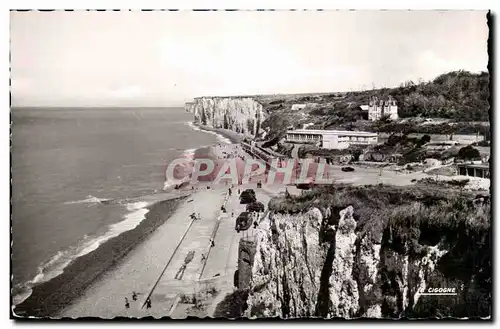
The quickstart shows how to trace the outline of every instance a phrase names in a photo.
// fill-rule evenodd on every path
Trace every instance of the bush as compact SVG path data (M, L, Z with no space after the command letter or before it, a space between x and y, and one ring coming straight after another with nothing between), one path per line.
M330 233L329 228L338 220L340 211L350 205L353 206L358 242L367 237L374 243L381 243L379 270L380 278L374 286L375 290L365 295L366 301L360 300L360 306L365 307L378 302L382 302L382 317L410 316L424 318L442 315L460 317L488 316L491 303L491 202L486 198L481 202L473 202L476 193L463 192L449 186L464 184L457 181L450 181L443 185L431 184L402 187L381 185L360 187L343 185L317 187L298 196L274 198L269 202L269 210L280 213L306 212L313 207L320 209L325 216L326 209L330 209L330 217L324 218L320 233L320 241L332 241L324 236ZM404 267L402 255L408 256L407 275L408 285L416 288L419 281L419 270L418 261L427 255L431 246L448 251L437 263L434 271L426 281L437 287L453 287L458 280L463 283L465 294L452 299L434 298L437 302L428 307L428 301L419 300L415 306L411 300L408 309L402 310L400 306L401 289L398 283ZM358 283L366 285L367 275L359 268L353 274ZM257 310L262 311L262 305L254 305Z
M248 307L246 301L249 294L249 290L239 290L227 295L216 307L214 314L214 318L232 318L230 319L241 317Z
M247 204L246 209L247 212L263 212L265 208L264 204L260 202L256 201L258 202L255 202Z
M240 204L249 204L253 203L257 201L256 198L255 191L251 189L246 189L248 190L243 191L240 196Z
M431 138L430 136L426 134L427 135L422 136L421 141L421 145L423 145L430 142Z

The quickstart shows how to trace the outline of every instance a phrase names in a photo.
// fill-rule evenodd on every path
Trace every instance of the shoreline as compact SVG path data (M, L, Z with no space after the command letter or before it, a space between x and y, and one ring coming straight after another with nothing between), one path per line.
M28 317L50 317L63 309L85 293L86 289L101 278L100 277L119 263L132 250L141 243L159 227L165 223L188 196L173 196L172 198L154 203L147 207L149 211L138 226L104 242L96 249L74 260L64 268L63 273L47 281L33 287L30 295L16 306L12 306L13 314L17 316Z
M197 128L202 131L210 133L214 133L221 136L225 138L231 142L231 144L237 144L241 142L245 137L244 135L240 134L228 129L218 128L214 128L206 125L202 125L193 121L192 126Z
M131 230L122 233L104 242L94 250L73 260L63 269L62 273L47 281L36 285L32 287L30 295L16 305L12 304L12 311L15 316L26 317L51 317L63 311L84 295L88 289L100 281L119 264L125 260L136 248L144 242L173 216L190 195L177 196L174 194L189 190L191 186L187 187L167 192L173 196L168 199L156 200L146 207L149 211L138 226ZM229 145L237 144L245 137L241 135L226 129L219 129L201 125L192 122L188 125L193 129L216 135L220 139L229 141ZM220 151L221 142L210 145L197 147L193 154L207 152L207 156L217 158Z
M100 280L95 281L79 298L58 312L55 316L61 318L96 317L110 319L117 317L134 317L138 318L152 316L156 318L167 316L179 292L185 284L189 285L198 279L203 264L202 255L210 246L209 240L215 224L220 214L220 208L226 196L226 190L199 188L187 198L170 214L163 214L163 210L159 209L159 216L168 216L168 220L163 223L146 239L131 250L123 260L103 275ZM174 280L185 260L186 255L192 251L194 257L184 273L181 281ZM142 307L146 299L154 291L151 297L153 306L151 310ZM193 220L190 215L194 213L201 214L201 220ZM130 308L125 308L125 297L130 301ZM136 292L138 296L136 302L132 298L132 292ZM233 221L228 221L232 232L234 225ZM192 293L188 286L186 293ZM205 272L211 270L206 267Z

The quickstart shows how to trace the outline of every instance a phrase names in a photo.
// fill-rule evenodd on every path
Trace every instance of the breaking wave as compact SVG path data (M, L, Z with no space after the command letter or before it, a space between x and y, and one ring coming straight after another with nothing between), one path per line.
M190 127L192 129L196 131L200 131L208 134L215 135L217 139L220 143L231 144L232 144L231 140L216 132L210 130L206 130L196 125L192 122L186 122L186 125Z
M95 197L91 195L88 195L86 199L74 201L69 201L64 203L67 204L74 204L91 203L101 203L112 200L113 199L108 199Z
M125 214L123 220L117 223L109 225L106 233L99 236L92 236L86 235L76 244L64 250L60 251L38 267L36 276L30 281L24 284L13 287L13 301L15 306L30 296L32 288L36 285L50 280L63 273L64 269L74 260L95 250L104 242L136 227L144 220L146 215L149 211L147 202L141 201L125 204L129 213ZM100 203L104 200L111 200L109 199L101 199L89 196L87 199L68 203Z

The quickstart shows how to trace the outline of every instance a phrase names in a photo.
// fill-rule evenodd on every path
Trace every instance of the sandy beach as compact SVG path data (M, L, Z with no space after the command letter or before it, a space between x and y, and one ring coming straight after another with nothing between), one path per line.
M183 318L189 315L204 316L211 316L217 302L233 290L233 279L237 266L239 238L244 233L237 233L234 228L236 217L245 210L245 206L239 203L238 188L234 186L232 196L228 195L229 186L222 184L215 186L203 182L194 186L190 185L171 193L188 195L165 222L134 248L129 251L117 264L102 275L79 297L57 314L57 317L75 317L88 316L111 318L120 316L135 317L142 317L146 316ZM245 156L238 144L219 144L209 149L211 157L222 158L229 154L233 156ZM275 192L262 189L256 189L258 200L266 204ZM194 295L203 296L204 304L201 310L190 303L185 296ZM144 307L144 303L150 295L151 308ZM200 214L200 220L193 220L190 214ZM257 186L253 183L248 186L241 186L239 190ZM133 292L137 293L137 301L132 299ZM251 235L253 230L249 229L244 235ZM226 212L220 211L223 204L226 208ZM126 308L126 297L131 307ZM160 208L156 215L161 216ZM154 216L152 209L150 216Z
M216 185L208 181L185 185L179 189L145 198L152 204L142 229L116 237L126 242L111 244L109 250L114 257L103 258L102 267L91 272L84 268L85 263L69 266L66 276L74 275L76 279L61 281L67 288L60 297L44 303L50 307L45 311L60 317L74 318L86 316L109 318L124 316L129 317L161 317L184 318L188 316L211 317L216 306L226 295L234 291L234 276L237 268L239 239L243 236L253 236L253 228L238 234L235 229L235 218L247 208L239 202L239 192L251 187L256 192L257 200L267 205L271 198L286 191L296 195L302 193L297 187L280 184L264 185L258 189L257 184L263 177L256 177L246 185L234 186L224 181ZM402 175L392 171L373 168L357 168L355 172L343 172L340 166L331 166L328 175L339 183L365 184L394 183L409 185L412 179L421 178L426 174ZM218 143L212 147L206 147L198 150L196 156L221 160L229 158L241 159L248 157L239 144ZM39 301L44 296L42 288L30 298ZM145 307L147 298L151 300L151 308ZM179 200L173 205L172 198ZM77 274L79 269L85 274Z
M88 287L98 282L119 264L126 263L126 259L159 227L168 220L170 216L178 206L186 197L186 193L180 192L175 194L157 196L155 197L163 199L151 205L145 218L138 226L115 237L103 243L96 249L74 260L64 269L63 273L51 280L34 287L30 296L20 304L15 307L15 313L20 315L25 314L33 316L52 316L72 302L85 295Z

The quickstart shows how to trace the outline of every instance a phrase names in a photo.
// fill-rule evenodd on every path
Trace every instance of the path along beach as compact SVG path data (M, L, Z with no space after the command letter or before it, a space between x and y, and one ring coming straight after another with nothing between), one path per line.
M15 314L60 317L93 317L112 318L120 316L166 316L173 310L172 305L177 302L182 293L193 293L202 286L209 284L219 292L232 290L234 272L236 268L239 236L234 229L235 217L245 209L239 203L237 192L228 197L228 188L224 187L207 189L208 183L202 182L195 187L190 186L151 197L149 211L139 226L108 241L94 251L74 261L55 279L34 288L31 296L15 308ZM215 146L198 149L195 156L220 158L229 153L237 157L242 150L235 144L220 143ZM220 134L234 143L240 140L242 136L222 130ZM151 301L151 308L142 307L148 295ZM202 215L200 219L193 221L191 217L193 213ZM226 202L227 213L222 213L220 207ZM188 253L192 259L185 265ZM137 295L136 301L131 297L134 291ZM181 312L176 316L181 317L188 312ZM126 297L130 307L126 309Z
M190 314L180 302L182 295L211 290L218 293L208 299L208 303L214 304L222 297L233 290L233 277L237 266L239 238L243 234L249 235L253 232L237 233L234 228L236 216L245 210L245 205L240 205L236 186L230 197L228 193L229 188L224 185L218 187L202 182L195 186L189 185L180 190L171 191L172 196L189 193L167 220L125 256L111 269L107 271L78 298L57 313L57 317L75 317L90 316L108 318L120 316L137 317L151 316L158 317L169 316L181 318ZM208 152L210 157L220 158L228 154L235 156L244 156L238 144L219 144L202 152ZM261 201L267 204L271 197L271 193L261 191L257 197ZM216 305L209 305L199 316L211 316L207 310L212 310ZM163 216L160 208L156 214L152 208L149 216ZM151 301L151 309L144 306L148 297ZM139 294L135 302L132 298L132 292ZM199 219L192 219L191 214L201 215ZM125 297L129 302L131 307L125 308ZM221 211L221 205L225 205L226 212ZM198 154L198 156L207 156L207 154ZM233 136L232 141L239 140Z
M265 185L261 188L256 188L256 180L244 186L233 186L231 196L228 192L230 185L221 184L216 186L206 181L150 197L151 205L145 219L134 229L126 232L106 242L98 249L78 259L68 266L58 278L35 288L31 296L17 307L15 312L57 317L90 317L113 318L122 316L129 317L164 317L183 318L189 316L212 316L216 304L235 289L233 279L237 268L239 239L243 236L252 238L254 228L238 233L235 229L235 219L246 207L239 203L238 189L254 188L258 200L266 205L272 197L285 191L285 185ZM422 173L406 176L403 181L400 175L388 171L380 174L378 170L358 168L355 174L345 173L333 166L329 172L336 181L355 184L398 183L402 185L411 184L411 179L426 175ZM227 157L241 158L248 157L238 143L242 136L226 131L219 131L233 144L219 143L215 146L198 149L194 157L219 159ZM288 192L294 194L300 193L295 187L288 186ZM192 298L193 294L202 302L201 308ZM150 309L144 305L148 299L152 302ZM132 298L134 293L138 294L136 300ZM223 205L226 211L220 210Z

